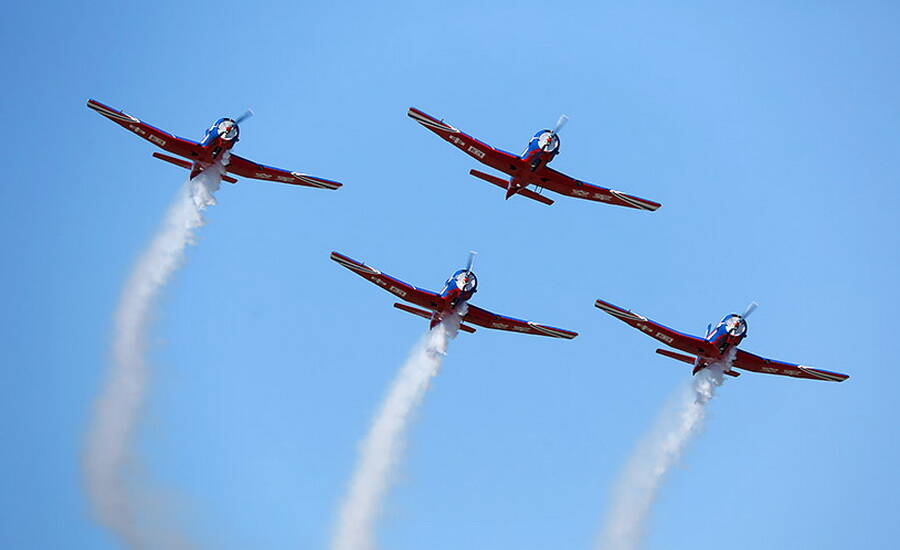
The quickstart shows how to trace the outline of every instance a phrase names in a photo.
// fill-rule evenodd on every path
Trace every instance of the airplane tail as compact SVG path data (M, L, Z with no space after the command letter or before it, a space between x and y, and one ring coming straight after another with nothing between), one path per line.
M193 179L202 170L200 167L189 161L181 159L160 153L155 152L151 155L158 159L191 171L191 178ZM221 179L233 184L238 182L236 179L227 175L222 175Z
M433 316L432 312L413 307L400 303L394 303L393 306L398 309L424 318L433 321ZM471 333L473 333L477 330L460 322L460 330ZM430 328L432 328L437 324L433 322Z
M698 362L696 357L682 354L663 349L657 349L656 353L688 364L694 366L692 374L695 374L707 366L706 364ZM734 377L740 376L740 373L739 373L730 369L723 372L725 374Z
M504 189L507 191L506 196L507 199L516 194L524 196L547 205L552 205L554 201L535 192L527 188L523 188L517 189L511 186L509 181L501 178L472 169L469 173L474 176Z

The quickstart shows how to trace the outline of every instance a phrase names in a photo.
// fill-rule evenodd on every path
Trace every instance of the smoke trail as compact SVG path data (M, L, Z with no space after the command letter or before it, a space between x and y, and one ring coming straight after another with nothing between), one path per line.
M214 194L218 187L225 168L217 163L183 185L168 210L156 234L136 263L122 291L114 320L114 336L112 348L112 364L102 391L95 401L92 421L87 435L82 467L85 484L96 518L116 535L125 546L136 549L155 547L183 548L188 546L183 536L164 532L175 528L155 517L161 508L140 484L135 457L134 445L141 412L145 401L149 376L147 361L147 334L155 301L171 275L181 265L187 245L192 244L195 230L204 224L202 213L206 208L215 204Z
M699 432L706 414L706 407L723 381L723 371L729 368L734 358L732 351L729 357L698 372L689 386L682 387L663 409L649 435L635 449L613 491L611 507L597 545L598 550L634 550L640 547L645 530L645 524L661 484L666 474L677 462L692 437Z
M454 315L452 319L447 319L426 334L414 348L410 356L395 378L390 389L374 419L369 432L360 447L360 456L347 493L340 509L337 526L332 542L332 550L371 550L375 547L374 540L375 522L379 515L383 498L390 484L394 468L402 452L405 435L414 412L423 399L431 380L438 372L449 341L455 336L459 326L460 316Z

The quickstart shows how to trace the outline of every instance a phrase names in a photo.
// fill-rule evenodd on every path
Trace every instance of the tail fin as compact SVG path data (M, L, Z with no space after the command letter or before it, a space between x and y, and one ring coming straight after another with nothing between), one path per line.
M507 199L514 194L518 194L547 205L552 205L554 201L535 192L526 188L522 188L515 191L509 185L510 181L472 169L469 173L474 176L502 188L507 190Z
M393 306L398 309L427 319L432 320L433 316L432 312L420 309L400 303L394 303ZM460 323L460 330L471 333L473 333L477 330L472 327Z
M192 177L196 176L195 172L199 173L200 170L195 168L194 164L192 162L156 152L151 155L158 159L180 167L192 171ZM238 182L235 178L225 175L221 175L222 180L226 181L233 184Z

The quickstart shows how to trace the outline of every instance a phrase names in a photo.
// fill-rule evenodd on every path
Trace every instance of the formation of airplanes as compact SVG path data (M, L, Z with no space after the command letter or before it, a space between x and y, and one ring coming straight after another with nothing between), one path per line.
M534 134L523 153L518 155L495 148L411 106L408 116L481 163L505 174L507 179L472 169L469 174L506 190L506 199L518 195L549 205L555 202L541 193L544 189L568 196L641 210L653 211L661 207L660 203L578 180L547 166L559 153L559 131L568 119L563 115L553 129L543 129ZM693 365L693 375L715 363L726 362L725 374L735 377L740 375L735 369L807 379L842 382L848 375L762 357L737 348L747 335L747 318L757 306L753 303L742 315L730 314L714 327L710 325L704 338L674 330L640 315L598 299L594 306L682 353L657 348L657 353ZM239 139L239 124L253 114L250 110L236 118L221 118L208 128L200 142L178 137L127 114L91 99L86 106L176 157L154 151L154 157L189 170L191 179L218 162L227 173L247 178L332 190L340 188L342 183L256 163L230 152ZM340 253L331 252L332 260L410 304L394 303L395 308L428 319L432 328L454 315L459 317L459 329L473 334L476 330L473 326L570 340L579 335L573 331L496 314L469 303L477 289L477 279L473 271L474 253L470 253L466 267L452 274L439 293L411 285ZM227 174L221 177L232 184L238 180Z

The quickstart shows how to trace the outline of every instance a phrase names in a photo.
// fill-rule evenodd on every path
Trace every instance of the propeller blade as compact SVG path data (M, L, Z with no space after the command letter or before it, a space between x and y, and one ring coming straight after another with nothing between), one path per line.
M254 115L254 113L251 109L247 109L244 113L235 119L235 122L238 124Z
M473 251L470 251L469 254L467 262L466 271L466 272L471 274L477 252Z
M568 116L564 114L559 117L559 118L557 123L551 133L554 134L554 135L558 133L561 128L565 125L568 120Z
M758 303L754 301L749 304L745 310L741 317L745 319L756 310L759 304Z

